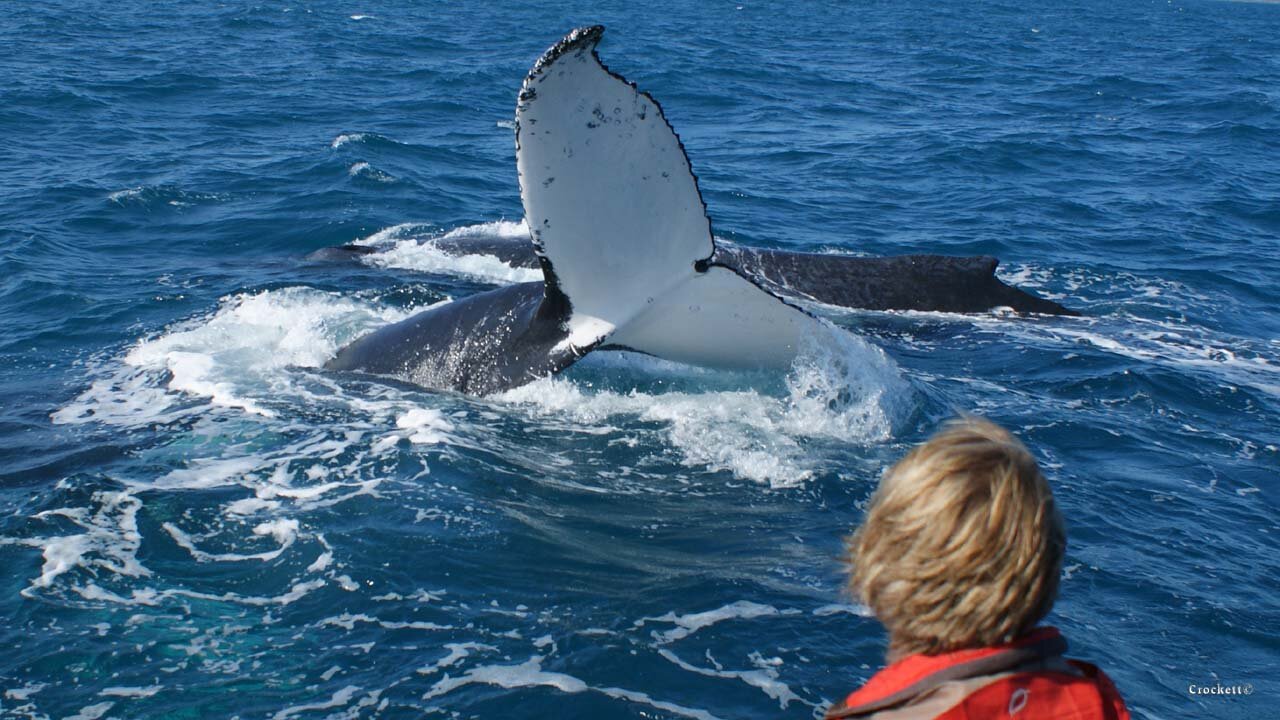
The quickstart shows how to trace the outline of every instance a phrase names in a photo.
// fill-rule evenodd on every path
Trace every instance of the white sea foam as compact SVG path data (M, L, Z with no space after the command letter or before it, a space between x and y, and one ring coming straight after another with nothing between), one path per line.
M447 677L439 681L423 696L424 700L443 695L467 684L488 684L510 689L522 687L541 686L554 687L566 693L579 693L589 689L586 683L575 677L561 673L548 672L541 669L542 657L534 657L522 664L505 666L482 666L470 669L463 676L456 678Z
M173 588L161 590L145 587L133 588L127 597L105 589L91 581L83 585L71 584L68 588L85 600L127 606L153 607L170 600L197 600L228 603L253 607L285 606L297 601L327 584L322 578L309 581L293 582L286 592L275 596L251 596L230 592L215 594Z
M731 472L737 477L780 487L796 485L813 477L815 458L802 442L807 439L823 439L842 442L880 442L892 436L893 429L911 401L909 387L882 351L846 333L836 332L824 343L816 343L800 355L786 379L787 396L776 397L753 390L660 393L592 391L563 378L549 378L500 394L500 399L529 409L535 417L574 421L586 425L617 424L620 417L631 416L645 422L661 422L666 428L665 441L681 453L684 465Z
M696 666L681 659L671 650L663 648L659 650L660 656L684 670L705 676L738 680L763 692L772 699L778 702L781 709L785 709L793 701L811 705L798 695L785 683L780 681L777 666L782 661L774 659L766 659L759 653L752 653L751 660L758 666L752 670L725 670L721 668L707 668Z
M655 624L672 624L674 628L665 631L651 630L652 646L660 656L683 670L705 676L739 681L759 690L778 703L783 710L793 701L817 708L818 703L806 700L780 679L784 660L775 656L767 656L759 650L750 652L747 658L753 668L739 670L727 669L706 650L705 657L712 667L703 667L684 660L670 646L708 628L725 622L753 620L788 616L793 617L806 615L804 611L793 608L781 608L745 600L741 600L703 612L680 614L670 612L660 616L642 618L634 623L636 629ZM828 605L812 611L813 615L823 616L840 612L857 611L856 606Z
M126 490L117 492L102 491L94 494L92 500L98 507L64 508L37 513L36 519L59 517L67 519L84 529L83 533L49 537L26 538L12 542L42 549L45 561L40 573L21 594L29 597L52 587L64 577L81 567L96 579L152 577L152 573L138 561L136 556L142 540L136 516L143 503ZM75 579L66 584L66 588L86 600L130 606L155 606L166 600L180 598L226 602L251 606L287 605L325 585L325 580L317 578L309 581L297 580L282 594L275 596L245 596L230 592L219 595L174 588L159 590L147 587L134 587L127 596L106 589L93 580L80 584ZM278 555L294 543L298 535L296 521L283 519L261 523L254 528L254 535L270 536L280 544L279 550L254 555L205 553L199 550L188 536L170 523L164 526L177 542L200 561L219 561L266 560Z
M78 567L94 568L135 578L148 576L152 573L138 561L136 555L141 543L137 514L143 503L127 491L101 491L93 494L92 500L97 507L62 508L38 513L36 519L63 517L83 529L83 533L49 537L23 539L20 543L42 549L44 561L40 575L33 580L30 590L48 588L62 575Z
M278 514L303 512L375 493L384 479L365 460L368 429L427 442L435 432L440 443L451 424L427 412L413 415L415 404L389 389L351 398L327 379L299 375L297 368L317 367L360 331L402 318L413 310L393 310L315 290L293 288L229 297L212 315L180 323L159 336L140 341L75 400L51 416L56 423L103 422L128 428L182 420L186 439L179 459L160 446L157 462L178 466L158 477L121 477L127 491L94 494L94 506L47 511L73 520L84 532L23 541L42 550L46 563L26 593L48 590L67 576L66 588L91 601L147 605L185 595L182 589L113 591L110 576L141 577L148 573L134 557L140 540L135 517L141 504L137 494L145 491L194 492L243 486L250 496L227 499L222 513L233 521L217 526L230 540L188 528L189 521L174 519L160 526L198 562L271 561L293 551L302 536L297 519ZM286 402L291 409L329 406L371 421L364 427L314 427L277 421L267 402ZM278 596L191 595L219 601L258 606L288 604L326 583L322 579L299 579ZM270 538L276 546L257 552L207 550L205 538L227 548L246 540L237 534L247 534L250 547ZM328 573L333 583L344 584L332 572L333 554L328 546L308 567L308 574ZM85 583L81 567L104 581ZM398 416L411 419L404 429L391 427ZM254 439L265 431L275 439L265 445ZM255 523L243 523L245 516L267 515Z
M353 629L357 624L372 624L387 629L400 630L404 629L433 631L452 630L453 626L424 621L388 621L361 613L344 613L340 615L322 619L317 625L339 627L349 630Z
M459 227L445 233L441 238L449 240L476 237L496 237L509 240L528 240L530 236L526 220L512 221L501 219L500 220Z
M130 425L142 422L169 423L185 414L182 410L173 408L173 394L157 383L157 377L128 368L114 372L110 376L92 380L88 389L81 393L75 400L51 414L50 418L54 424L80 424L88 422L105 422L113 424Z
M1144 276L1124 271L1103 272L1086 267L1064 268L1049 268L1033 264L1009 263L998 268L997 277L1006 283L1020 288L1033 290L1041 296L1070 303L1073 299L1091 296L1097 301L1112 298L1132 302L1136 300L1157 306L1184 307L1191 303L1204 304L1209 299L1185 284L1172 279Z
M426 237L430 235L432 226L424 223L406 222L384 228L368 236L354 240L351 244L356 245L374 247L379 247L395 241L420 237Z
M446 442L450 439L449 431L453 430L453 425L443 415L440 411L432 408L425 408L417 407L398 417L396 421L396 427L403 431L406 439L413 444L438 444Z
M1068 353L1084 348L1138 360L1144 363L1212 377L1225 386L1247 386L1273 396L1280 396L1280 349L1274 339L1269 342L1225 333L1221 329L1187 322L1182 315L1188 305L1210 306L1214 302L1177 281L1118 273L1106 276L1082 269L1059 273L1033 266L1018 266L1000 277L1020 287L1036 288L1041 294L1058 299L1076 297L1084 287L1094 294L1121 295L1126 304L1139 300L1150 306L1169 308L1172 312L1168 318L1151 318L1124 311L1073 318L1056 318L1050 322L1032 322L1004 317L997 313L961 315L935 312L895 311L884 314L922 320L967 324L979 331L1036 347L1058 349ZM835 315L868 314L842 308L824 307L826 313ZM1062 296L1039 289L1051 285L1067 288Z
M366 133L358 133L347 133L341 134L334 138L330 145L331 149L335 150L349 143L357 143L362 142L370 136Z
M412 239L399 241L392 247L380 252L363 256L361 261L378 267L402 269L445 275L471 277L482 281L507 284L542 280L543 276L540 270L532 268L513 267L495 256L480 254L454 255L443 251L430 240L421 242Z
M675 624L677 627L669 631L653 633L655 640L664 645L685 638L702 629L728 620L747 619L779 615L780 611L776 607L749 601L737 601L726 606L703 612L681 615L671 612L661 616L644 618L635 622L638 627L654 622Z
M135 606L155 606L161 598L161 594L151 588L136 588L131 591L130 598L105 590L92 581L82 586L73 585L71 589L86 600L106 602L120 605Z
M807 438L874 441L890 432L894 410L884 399L897 376L891 365L862 346L838 347L830 358L814 353L794 368L781 397L750 390L663 393L595 391L564 378L545 380L498 400L500 407L451 411L423 404L423 395L376 383L353 391L335 378L303 370L318 367L341 346L367 329L408 317L415 309L388 309L371 302L304 288L288 288L228 296L213 313L180 323L129 348L121 358L101 366L85 391L51 416L55 423L101 423L131 429L180 421L184 440L177 452L165 445L144 449L139 461L172 469L152 477L120 477L124 490L94 493L89 506L45 511L79 527L74 533L14 541L40 549L45 563L24 594L70 592L90 602L145 606L189 598L255 607L285 606L326 585L356 589L322 538L303 533L300 514L378 492L386 477L382 460L400 453L422 454L438 446L492 447L492 420L504 417L501 406L525 415L535 428L574 423L585 434L609 434L632 422L662 425L660 440L675 446L687 465L781 486L805 481L816 469L803 446ZM159 527L198 563L270 562L311 549L303 576L284 579L278 591L252 595L204 593L179 587L139 587L135 581L151 574L136 558L140 543L137 516L143 493L218 492L223 517L211 525L199 518L169 518ZM715 372L646 359L652 369L692 377ZM515 234L525 232L520 222L491 225L485 232ZM430 507L426 512L475 524L471 516ZM312 413L339 420L316 425L295 417ZM387 237L412 231L409 225L386 230ZM430 623L402 626L426 630L446 627ZM546 459L571 468L571 457ZM472 423L473 412L487 420Z
M205 202L214 202L224 200L229 196L225 194L196 192L184 190L177 187L161 185L162 186L137 186L108 193L107 200L121 206L135 206L145 208L157 202L161 202L171 207L182 208Z
M321 572L328 568L333 561L333 555L332 551L326 550L310 565L307 568L307 572L316 573Z
M1251 387L1273 396L1280 396L1280 355L1274 349L1247 338L1235 337L1213 329L1172 320L1150 319L1126 315L1121 317L1105 316L1065 319L1052 323L1007 322L990 316L968 316L962 320L983 331L998 334L1038 347L1061 348L1065 351L1087 348L1137 360L1154 365L1207 374L1225 384Z
M116 704L112 701L108 701L87 706L81 709L75 714L67 717L65 720L97 720L107 713Z
M245 477L258 468L258 459L253 457L211 458L196 458L189 463L188 467L172 471L143 486L158 489L181 489L194 490L228 486L242 483Z
M230 502L226 506L226 512L231 515L238 515L245 516L260 513L268 513L280 508L280 503L273 500L268 500L256 497L252 497Z
M259 524L253 530L253 534L259 536L272 536L279 545L275 550L252 554L230 553L210 553L200 550L189 535L170 522L163 523L162 526L180 547L184 547L198 562L236 562L252 560L267 561L275 559L292 546L298 536L298 521L294 519L280 519Z
M109 697L143 698L150 697L155 695L164 688L164 685L155 685L143 687L135 686L127 686L109 687L105 688L98 693L100 696Z
M108 200L115 203L122 204L128 200L139 197L143 194L144 188L140 186L129 188L113 192L108 195Z
M1173 323L1127 318L1124 325L1117 327L1098 322L1039 328L1030 332L1019 330L1019 334L1033 336L1040 342L1048 341L1069 346L1087 345L1111 353L1159 365L1206 372L1232 384L1249 386L1280 398L1280 361L1258 351L1262 348L1249 348L1249 342L1242 338L1235 339L1211 333L1204 328L1190 327Z
M430 665L418 669L417 673L423 675L433 674L445 668L455 665L477 651L497 652L499 648L479 643L469 642L465 643L445 643L445 649L449 651L445 656Z
M290 367L317 367L334 355L339 347L363 331L405 318L412 312L387 308L305 288L289 288L265 292L240 294L226 298L214 315L182 323L159 336L138 342L124 357L124 367L105 378L99 378L76 399L50 416L55 423L103 422L127 426L142 426L157 422L167 422L189 412L172 412L185 395L206 398L214 405L270 418L275 412L263 406L264 399L277 394L287 382L281 372Z
M273 720L284 720L298 714L310 711L330 709L347 705L360 691L360 687L348 685L334 693L329 700L316 703L291 706L279 711L273 716Z
M528 229L523 220L518 222L500 220L455 228L442 234L434 234L429 226L416 223L404 223L389 227L362 239L356 240L354 244L379 248L379 252L360 257L364 263L380 267L411 270L428 273L470 277L484 281L505 284L542 280L542 272L535 268L514 267L491 255L477 254L459 255L442 251L434 240L497 239L515 241L528 241Z
M5 691L5 698L22 702L29 699L31 695L37 694L49 686L48 683L36 682L38 683L29 683L20 688L10 688Z
M397 181L395 177L385 172L374 167L368 161L358 161L349 166L348 171L348 175L353 178L363 178L382 183L389 183Z
M814 616L823 617L841 614L850 614L862 617L874 618L874 613L866 606L859 604L828 604L815 609L811 612Z
M529 687L552 687L568 694L574 694L592 691L617 699L654 708L677 715L702 720L717 720L716 716L704 710L686 707L654 699L644 693L611 687L593 687L576 677L563 673L545 671L541 668L542 656L536 656L519 665L493 665L471 668L463 675L456 678L447 676L438 681L422 698L427 700L444 695L460 687L473 684L485 684L510 689Z

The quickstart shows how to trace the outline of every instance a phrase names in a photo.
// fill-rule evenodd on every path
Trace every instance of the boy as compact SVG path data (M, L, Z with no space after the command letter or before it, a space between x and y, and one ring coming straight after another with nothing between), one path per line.
M863 524L849 540L851 590L889 631L888 666L827 713L827 718L873 718L883 720L926 718L1054 718L1127 720L1130 715L1110 679L1095 666L1061 657L1067 643L1055 628L1035 627L1054 603L1067 538L1050 489L1029 450L1012 435L987 420L960 418L898 462L885 476L873 496Z

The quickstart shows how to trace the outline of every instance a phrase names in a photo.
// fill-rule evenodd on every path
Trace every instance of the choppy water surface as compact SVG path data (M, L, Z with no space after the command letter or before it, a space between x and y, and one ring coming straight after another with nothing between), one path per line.
M841 592L840 544L884 468L956 410L981 413L1016 429L1043 459L1069 521L1071 542L1054 622L1115 679L1139 718L1257 717L1280 704L1277 491L1280 450L1280 292L1280 6L1222 2L769 4L740 2L493 8L480 4L235 3L173 9L142 3L53 3L9 8L0 24L0 321L0 606L3 610L0 714L16 717L812 717L880 666L882 630ZM538 54L573 25L605 22L604 61L658 97L687 145L719 236L742 244L835 252L996 254L1004 279L1084 311L1082 319L815 310L862 337L813 349L786 375L754 377L600 353L564 375L485 400L330 374L317 368L350 338L432 304L530 276L487 257L451 259L418 242L444 236L523 234L510 122L519 81ZM309 251L351 241L387 248L357 264L307 262ZM1247 698L1191 697L1188 684L1252 684Z

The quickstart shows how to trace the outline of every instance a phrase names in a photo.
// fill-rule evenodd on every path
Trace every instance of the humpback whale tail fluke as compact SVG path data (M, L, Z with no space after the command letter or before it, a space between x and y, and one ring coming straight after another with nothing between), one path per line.
M521 86L515 127L521 194L533 243L513 237L452 237L453 232L426 242L446 256L486 255L512 267L541 268L546 281L545 296L551 306L573 311L570 344L584 350L612 334L611 343L696 362L749 365L766 358L779 361L790 352L790 342L774 343L769 325L802 326L808 322L764 301L759 289L788 300L874 310L911 310L971 313L1006 307L1022 312L1077 316L1075 311L1003 283L995 274L996 258L925 255L858 257L715 244L697 183L679 139L653 98L605 67L594 52L604 27L594 26L573 30L541 56ZM381 251L362 243L320 250L308 257L315 261L348 259ZM679 313L682 301L690 321L682 325L662 322L663 313Z
M681 142L655 99L603 65L596 52L603 26L575 29L543 54L523 82L517 105L515 134L519 180L526 221L544 281L520 283L437 306L365 336L343 348L325 367L395 376L423 386L484 395L513 388L568 368L587 352L602 347L633 350L676 361L733 368L788 368L806 345L838 330L783 299L784 295L870 308L888 296L890 308L978 310L1004 304L1036 312L1069 312L1063 307L1007 287L994 276L995 259L918 257L841 260L776 251L717 248L698 184ZM886 278L909 278L901 292L885 294ZM951 289L947 296L935 290L940 284Z
M776 367L789 365L805 336L821 326L816 319L760 287L731 267L714 262L716 249L704 203L682 143L654 99L602 65L595 49L605 29L595 26L576 29L542 55L525 80L518 101L516 123L517 165L526 217L549 292L563 294L569 306L567 341L579 349L607 343L678 361L729 367Z
M423 386L484 395L516 387L569 367L586 352L606 344L678 361L733 367L788 367L806 339L825 329L818 320L758 286L734 268L714 262L715 246L704 204L682 144L652 98L603 66L594 52L604 28L597 26L575 30L541 56L524 82L517 106L516 145L522 201L544 280L505 287L432 308L359 339L342 349L325 367L395 376Z

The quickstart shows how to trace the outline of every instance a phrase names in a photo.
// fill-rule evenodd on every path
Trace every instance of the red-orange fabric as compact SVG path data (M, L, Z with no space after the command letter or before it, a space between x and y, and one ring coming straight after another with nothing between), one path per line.
M1130 720L1130 714L1112 681L1098 667L1079 661L1067 660L1082 676L1059 672L1019 672L992 680L937 717L946 720L985 720L989 718L1013 718L1020 720ZM1056 628L1040 628L1007 645L958 651L939 655L913 655L896 662L875 675L862 687L847 697L843 706L851 709L876 703L950 668L1060 637Z
M936 655L911 655L885 668L876 674L864 685L846 698L845 707L854 707L869 704L907 688L919 681L944 669L983 658L996 655L1007 650L1031 645L1060 634L1056 628L1048 627L1035 630L1010 644L985 648L967 649Z
M992 718L1016 718L1020 720L1130 720L1130 715L1111 681L1097 667L1076 661L1069 661L1087 675L1083 678L1061 673L1020 673L994 681L965 698L961 703L938 716L938 720L988 720Z

